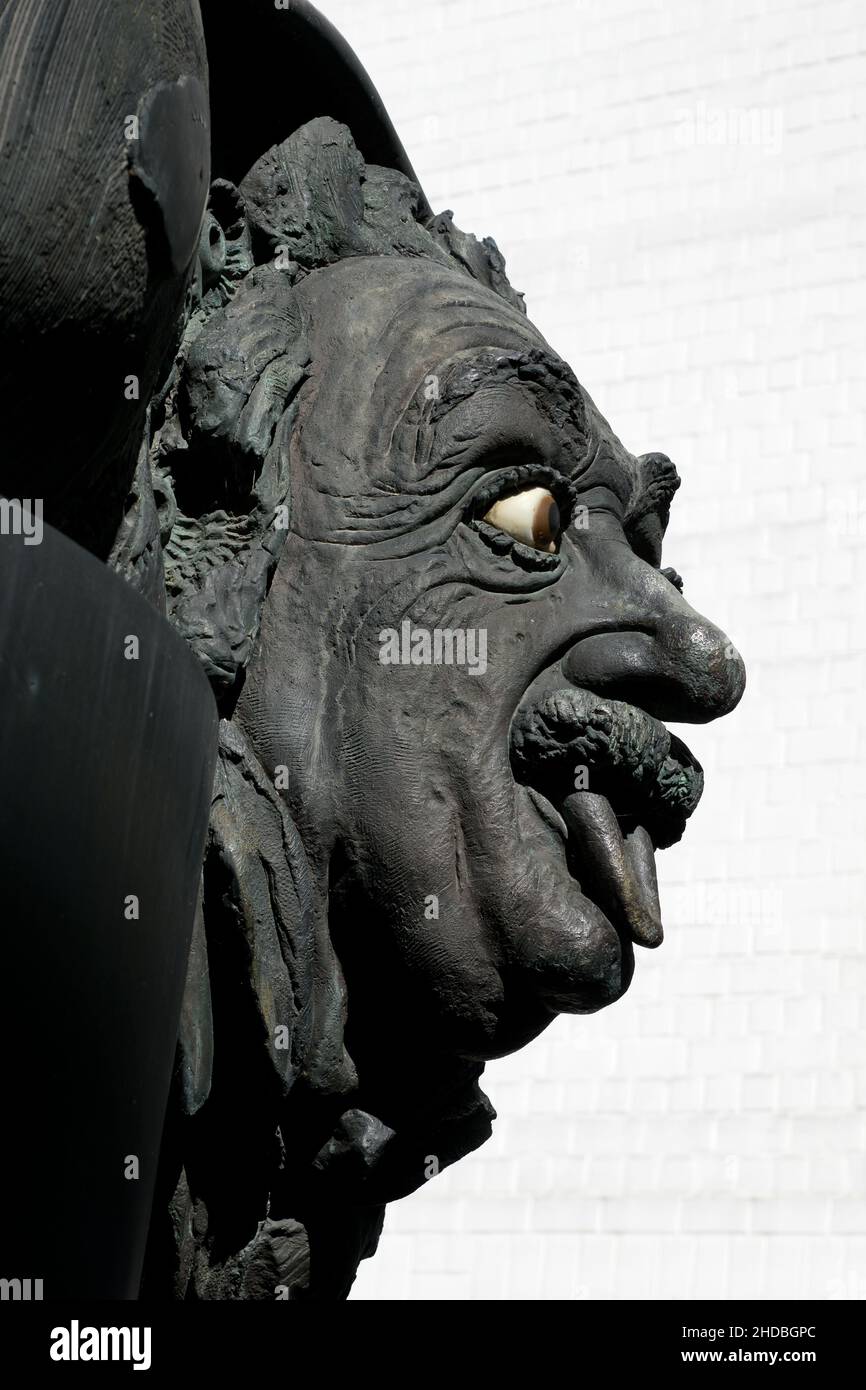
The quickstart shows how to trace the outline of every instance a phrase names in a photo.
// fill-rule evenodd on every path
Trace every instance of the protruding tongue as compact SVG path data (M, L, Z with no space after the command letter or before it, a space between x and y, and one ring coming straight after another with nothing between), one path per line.
M607 796L582 790L567 797L560 809L568 829L573 867L583 890L602 910L617 929L629 933L635 942L646 947L658 947L663 937L653 845L646 829L638 824L625 838Z

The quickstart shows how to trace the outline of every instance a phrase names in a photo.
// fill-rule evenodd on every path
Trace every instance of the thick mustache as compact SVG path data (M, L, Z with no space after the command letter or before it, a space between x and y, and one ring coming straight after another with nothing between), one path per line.
M556 804L579 789L606 794L623 822L632 818L647 828L655 848L665 848L681 838L687 820L697 805L703 790L703 769L684 744L658 721L635 706L601 697L585 689L569 686L523 702L514 715L511 732L511 756L516 780L535 786ZM587 769L581 789L580 769Z

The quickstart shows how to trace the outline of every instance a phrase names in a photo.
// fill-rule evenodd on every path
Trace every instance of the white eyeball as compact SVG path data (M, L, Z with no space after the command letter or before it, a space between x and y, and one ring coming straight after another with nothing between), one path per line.
M560 511L557 502L549 491L540 486L498 499L484 516L483 520L514 537L518 541L537 549L550 553L556 553L561 527Z

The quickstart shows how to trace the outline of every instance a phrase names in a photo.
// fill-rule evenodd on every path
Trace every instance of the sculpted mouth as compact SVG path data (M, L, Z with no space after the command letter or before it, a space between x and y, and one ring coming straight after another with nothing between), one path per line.
M702 769L685 745L657 720L632 705L600 697L584 689L568 687L523 702L514 718L511 735L511 757L516 780L528 786L542 814L548 802L548 819L565 833L569 872L620 933L647 947L659 945L663 936L653 851L678 842L704 788Z

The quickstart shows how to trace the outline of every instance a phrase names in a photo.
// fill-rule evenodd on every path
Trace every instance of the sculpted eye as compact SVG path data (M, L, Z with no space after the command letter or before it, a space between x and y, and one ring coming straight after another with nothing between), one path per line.
M561 518L559 506L551 493L543 487L534 487L497 500L482 518L485 522L507 533L519 541L536 549L551 553L556 553L561 531Z

